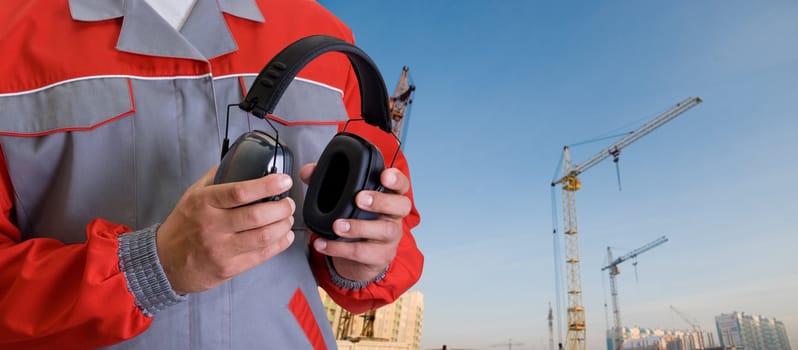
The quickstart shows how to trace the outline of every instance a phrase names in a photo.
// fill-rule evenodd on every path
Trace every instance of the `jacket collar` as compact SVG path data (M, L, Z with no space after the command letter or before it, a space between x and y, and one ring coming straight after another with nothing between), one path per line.
M123 22L116 48L121 51L147 55L186 58L204 60L223 55L237 50L237 45L222 14L226 13L238 17L261 23L266 22L255 0L198 0L182 29L178 32L165 21L143 0L69 0L70 13L75 21L101 21L123 17Z

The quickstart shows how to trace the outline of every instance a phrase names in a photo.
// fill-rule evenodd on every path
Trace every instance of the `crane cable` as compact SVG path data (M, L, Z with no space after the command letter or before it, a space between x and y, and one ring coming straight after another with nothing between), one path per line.
M551 186L552 221L553 227L553 249L554 253L555 279L556 306L557 312L557 322L558 343L563 345L563 337L562 333L563 325L563 318L561 294L562 290L562 283L563 283L561 274L562 268L561 250L557 233L558 229L558 221L556 197L556 193L555 186ZM562 157L560 162L562 162Z
M569 145L569 147L579 146L582 145L586 144L600 141L608 139L615 138L622 136L625 136L633 133L635 131L629 131L621 133L620 133L607 136L601 136L591 139L573 144Z

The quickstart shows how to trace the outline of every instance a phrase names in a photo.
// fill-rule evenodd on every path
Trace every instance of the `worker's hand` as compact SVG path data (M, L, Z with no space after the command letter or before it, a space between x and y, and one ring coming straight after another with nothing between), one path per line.
M213 180L216 170L214 166L199 180L187 189L171 213L159 228L156 238L158 256L168 279L174 291L179 294L198 292L210 289L243 272L266 261L289 247L295 237L292 229L295 204L289 197L276 201L244 205L288 191L293 183L289 175L275 174L252 180L214 185Z
M405 194L409 190L410 184L408 179L399 169L389 168L381 173L380 180L386 192L369 191L363 190L356 195L356 203L359 208L380 214L376 220L363 220L337 219L333 225L333 232L344 238L357 238L361 240L349 242L329 240L319 237L314 243L314 250L332 257L334 268L341 276L354 281L362 281L371 280L384 271L387 265L394 259L399 242L403 234L402 219L410 213L411 201ZM302 167L300 174L302 181L308 183L316 164L309 164Z

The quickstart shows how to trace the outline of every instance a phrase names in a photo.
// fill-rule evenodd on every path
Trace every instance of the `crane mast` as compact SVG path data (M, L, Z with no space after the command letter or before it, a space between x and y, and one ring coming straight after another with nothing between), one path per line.
M563 228L565 243L566 282L568 306L567 311L567 320L568 330L566 334L566 345L569 350L584 350L586 338L585 312L582 300L581 277L581 266L579 258L579 252L578 229L576 217L576 191L581 188L581 184L575 176L566 181L562 186L562 205L564 209L564 224ZM563 170L568 173L572 167L568 147L564 147Z
M610 280L610 288L613 318L612 339L612 350L621 350L623 342L622 323L620 313L620 308L618 299L618 295L616 277L620 272L616 265L609 272ZM612 261L613 257L610 247L607 247L608 261Z
M409 67L404 66L393 95L390 98L390 106L391 116L393 123L392 132L404 145L404 137L403 132L407 125L406 121L409 117L409 107L413 101L413 97L416 87L412 82L409 75Z
M701 97L690 97L677 104L610 146L594 155L586 161L576 165L572 165L568 146L564 146L563 153L562 177L552 181L551 186L562 185L563 228L565 247L566 276L568 307L566 346L569 350L586 350L586 335L585 310L582 302L581 273L578 233L576 213L576 191L582 187L578 176L612 155L616 163L622 149L702 102Z
M622 346L623 342L622 324L621 320L620 307L618 299L617 276L620 272L618 265L627 260L634 258L643 253L668 241L667 237L663 236L656 240L634 250L623 256L613 260L610 246L607 248L609 264L601 269L603 271L609 269L610 284L614 319L613 338L613 350L620 350Z

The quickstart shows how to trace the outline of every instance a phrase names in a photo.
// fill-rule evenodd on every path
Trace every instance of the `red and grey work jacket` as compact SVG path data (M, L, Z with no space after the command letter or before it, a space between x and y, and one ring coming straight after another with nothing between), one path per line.
M142 0L10 0L0 7L0 216L0 348L90 348L108 346L148 349L228 349L261 348L274 349L335 348L335 341L316 288L320 285L340 304L357 313L392 302L420 277L423 259L409 230L420 222L415 207L404 221L404 235L395 259L380 279L354 284L337 275L322 256L308 248L309 233L296 229L297 239L287 251L209 291L180 297L172 292L155 255L155 232L187 187L218 162L228 104L238 103L264 64L289 43L311 34L328 34L352 42L351 30L312 0L198 0L181 31L176 31ZM346 57L332 52L311 63L290 86L273 114L281 139L294 152L295 175L301 165L316 161L324 146L350 116L359 117L360 103L356 79ZM234 109L229 122L231 139L253 128L271 132L265 122ZM389 135L369 126L350 125L351 130L374 142L387 155L396 151L396 142ZM305 188L297 177L292 193L300 216ZM406 162L400 153L394 165L407 173Z

